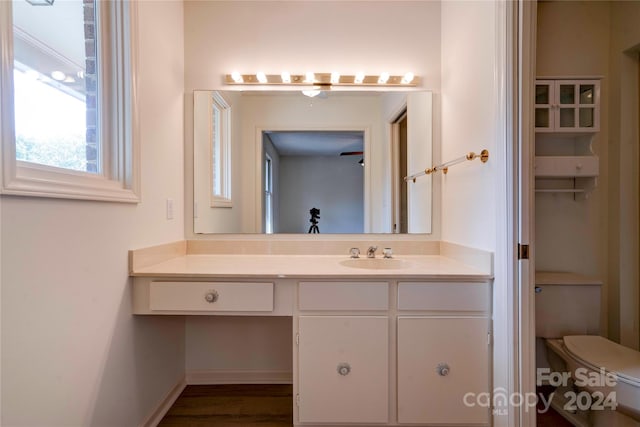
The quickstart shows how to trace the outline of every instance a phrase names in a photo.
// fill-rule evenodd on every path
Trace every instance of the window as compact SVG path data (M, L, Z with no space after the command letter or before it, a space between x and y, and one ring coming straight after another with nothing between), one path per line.
M232 207L231 190L231 156L230 131L231 109L229 105L219 93L215 91L211 93L210 108L210 130L211 164L211 207Z
M9 194L113 201L138 202L139 185L137 177L136 118L134 114L134 43L132 27L135 22L135 2L76 0L13 0L0 3L0 47L2 72L0 78L0 119L3 159L2 193Z

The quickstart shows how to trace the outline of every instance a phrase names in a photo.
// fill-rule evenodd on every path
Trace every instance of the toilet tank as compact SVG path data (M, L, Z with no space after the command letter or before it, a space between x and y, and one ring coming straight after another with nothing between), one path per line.
M600 335L600 304L602 281L577 274L565 272L536 272L535 314L536 336L543 338L560 338L567 335Z

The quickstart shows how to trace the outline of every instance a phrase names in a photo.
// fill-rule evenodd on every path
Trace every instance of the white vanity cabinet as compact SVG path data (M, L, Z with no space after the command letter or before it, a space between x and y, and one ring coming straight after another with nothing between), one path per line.
M489 321L485 318L463 317L434 317L400 316L397 323L398 391L398 423L438 424L479 424L488 423L488 408L478 405L478 395L489 392L489 345L488 341Z
M149 298L149 306L151 310L156 311L166 310L171 311L234 312L241 311L252 312L272 312L274 307L274 284L269 282L247 283L223 282L191 282L179 281L175 282L155 281L150 283Z
M300 316L298 320L299 333L298 354L298 367L299 371L297 392L298 418L301 423L388 423L389 388L388 327L389 321L387 316Z
M387 282L299 282L294 321L296 325L294 359L295 426L315 426L357 424L372 425L490 425L490 411L485 404L490 393L491 299L490 281L466 282L434 281L391 281Z
M489 392L490 312L490 289L488 283L400 282L398 286L397 348L397 416L399 424L434 424L438 425L489 424L488 407L479 405L477 397Z
M300 282L298 289L298 308L296 342L297 375L294 373L297 411L297 419L300 424L364 423L387 424L389 419L389 284L385 282L360 282L326 281L320 282Z
M130 273L133 277L132 311L135 315L208 316L206 323L196 318L187 320L187 351L202 351L192 369L186 368L185 377L193 384L292 382L293 388L293 422L296 427L395 426L491 425L490 412L485 403L491 400L491 311L492 257L490 253L441 242L436 245L450 255L401 255L391 260L348 259L345 255L218 254L218 243L212 246L215 253L203 254L202 242L179 242L129 252ZM278 338L277 342L247 339L244 328L261 326L264 318L274 316L286 318L273 324L288 329L268 332ZM258 366L238 352L250 352L251 360L275 354L277 359ZM213 343L198 344L210 338L209 328L220 328ZM414 241L399 253L417 250ZM215 361L209 362L209 351L216 351ZM255 317L251 319L232 319L236 316ZM354 247L354 242L344 243L345 248ZM309 245L295 241L303 250ZM430 242L423 250L434 250ZM294 241L283 246L290 250ZM235 358L241 361L236 369Z

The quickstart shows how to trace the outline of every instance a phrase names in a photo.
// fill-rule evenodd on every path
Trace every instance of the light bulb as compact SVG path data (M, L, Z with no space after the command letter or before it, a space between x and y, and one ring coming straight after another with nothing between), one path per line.
M53 79L57 81L62 81L66 79L66 74L60 71L52 71L50 74Z
M231 76L235 83L243 83L243 81L244 81L242 76L238 71L234 71L231 75Z
M386 72L384 72L380 74L378 81L379 84L386 84L389 79L389 74Z
M404 84L408 84L412 82L414 78L414 74L411 72L407 72L404 76L402 80L403 85Z
M257 81L264 84L265 83L267 83L267 78L264 72L260 71L256 74Z
M313 72L308 72L306 73L305 82L309 83L313 83L315 80L315 76Z

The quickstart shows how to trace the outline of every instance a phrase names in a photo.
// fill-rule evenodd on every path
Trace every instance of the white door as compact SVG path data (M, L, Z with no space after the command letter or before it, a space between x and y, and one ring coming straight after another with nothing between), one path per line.
M388 318L381 316L300 316L299 321L298 378L299 423L387 423L389 402L388 359L389 348L388 331Z
M478 403L478 398L489 391L489 349L488 340L489 322L487 318L417 317L398 317L398 353L397 357L398 369L398 423L467 424L489 422L489 408Z

